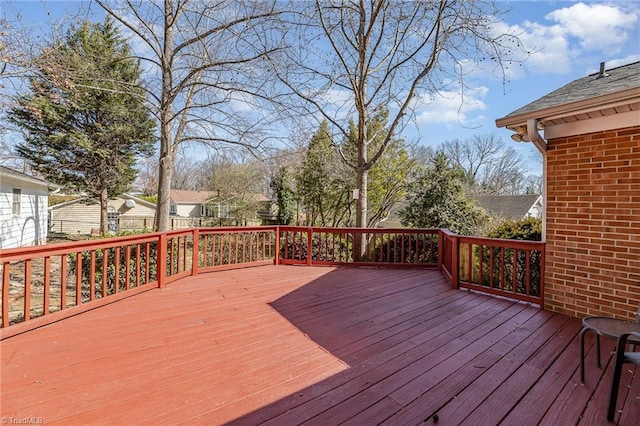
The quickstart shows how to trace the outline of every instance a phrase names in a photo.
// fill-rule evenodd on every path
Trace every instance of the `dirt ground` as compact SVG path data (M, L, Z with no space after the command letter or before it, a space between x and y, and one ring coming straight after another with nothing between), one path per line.
M25 289L25 262L12 262L10 266L9 281L9 323L15 323L21 321L24 317ZM30 303L31 307L30 312L31 317L43 315L44 303L44 258L36 258L31 261ZM60 310L61 304L61 290L60 256L55 256L50 259L50 272L49 276L50 282L49 308L50 312ZM52 244L84 240L90 238L89 236L52 233L47 240L47 244ZM67 306L75 306L75 277L67 276ZM3 272L5 265L0 263L0 275Z

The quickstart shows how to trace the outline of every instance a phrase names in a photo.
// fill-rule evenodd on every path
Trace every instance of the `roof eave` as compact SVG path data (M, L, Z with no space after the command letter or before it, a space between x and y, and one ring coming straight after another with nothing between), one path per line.
M544 126L544 122L555 119L572 116L598 110L603 110L631 103L640 99L640 87L628 89L575 102L523 113L516 115L508 115L495 121L498 128L505 127L512 130L521 127L526 126L528 121L534 119Z

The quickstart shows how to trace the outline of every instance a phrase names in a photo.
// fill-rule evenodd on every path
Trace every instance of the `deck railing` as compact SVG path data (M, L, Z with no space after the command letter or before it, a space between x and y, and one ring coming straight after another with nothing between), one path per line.
M544 266L545 246L543 242L460 236L442 229L443 251L442 271L448 276L455 287L468 289L503 296L537 304L542 307L544 298Z
M280 227L280 237L279 241L280 251L279 263L292 265L300 264L312 266L327 265L375 266L388 267L438 267L438 230L432 229L379 229L345 228Z
M321 266L332 265L439 268L450 278L453 286L505 296L542 305L544 286L544 243L459 236L445 230L425 229L378 229L269 226L265 227L201 228L12 249L0 250L0 274L2 278L1 324L3 338L17 333L30 322L28 329L56 318L62 318L154 288L190 275L218 270L270 264Z

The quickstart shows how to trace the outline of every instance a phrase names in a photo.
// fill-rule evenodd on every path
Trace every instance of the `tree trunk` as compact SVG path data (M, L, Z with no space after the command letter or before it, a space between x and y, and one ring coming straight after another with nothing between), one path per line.
M160 112L160 153L159 164L158 193L154 228L158 231L169 231L170 196L172 172L174 160L172 125L173 116L171 94L173 81L172 77L173 35L174 20L171 0L165 0L165 10L164 39L163 54L161 59L162 85Z
M358 198L356 202L356 227L362 228L367 226L368 207L367 188L368 182L368 170L360 169L357 172L357 180Z
M173 163L172 149L165 149L169 141L163 141L164 137L161 137L161 147L159 163L158 193L156 209L156 214L154 228L158 231L169 231L170 198L171 182ZM162 123L161 127L166 127Z
M361 167L358 168L357 175L358 198L356 204L356 228L364 228L367 223L367 187L368 171ZM367 242L365 234L363 233L354 238L354 250L353 255L355 261L365 261L365 255Z
M103 187L100 192L100 233L105 236L108 232L108 195L107 188Z

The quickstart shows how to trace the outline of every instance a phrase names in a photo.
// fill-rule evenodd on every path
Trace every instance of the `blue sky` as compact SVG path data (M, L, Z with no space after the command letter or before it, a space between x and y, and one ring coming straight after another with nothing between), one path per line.
M465 83L469 86L464 104L455 90L416 110L416 124L405 129L403 137L433 147L447 140L468 138L476 134L497 133L507 146L512 146L526 157L533 149L530 144L519 144L510 140L510 131L495 128L495 120L524 105L576 79L596 71L600 62L607 62L607 68L640 61L640 3L631 1L499 1L500 8L508 9L497 28L516 30L526 47L535 51L522 65L510 70L507 82L495 77L490 69L471 67ZM47 24L62 15L89 6L90 2L33 0L29 1L4 0L0 5L2 14L10 15L21 12L26 22ZM98 13L93 19L101 20L102 16Z
M504 86L500 79L486 78L487 70L478 70L472 73L472 78L468 83L477 88L458 114L460 99L440 100L423 111L424 122L418 122L421 137L426 144L437 144L452 138L465 139L474 134L496 132L506 143L522 152L530 145L512 142L510 138L511 133L505 129L496 129L495 120L578 78L585 76L598 70L600 62L606 62L608 68L633 62L640 61L640 2L623 2L516 1L499 3L502 7L511 9L503 18L504 25L521 31L521 39L527 47L536 51L517 70Z

